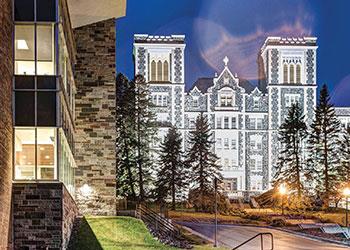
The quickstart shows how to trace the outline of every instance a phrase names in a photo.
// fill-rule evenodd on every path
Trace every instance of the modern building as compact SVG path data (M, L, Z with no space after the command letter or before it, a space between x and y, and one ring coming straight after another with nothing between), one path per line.
M66 249L74 220L78 213L111 215L115 214L115 180L116 176L115 129L115 43L116 36L115 18L125 16L126 0L105 0L97 3L92 0L79 1L63 0L3 0L0 4L0 35L1 39L0 54L1 89L0 94L0 227L2 233L0 240L0 249L4 249L8 246L17 249Z
M258 54L260 84L256 87L248 81L241 78L228 67L229 58L224 58L221 72L212 77L198 79L186 93L185 88L185 67L184 63L185 37L177 35L167 36L134 35L135 74L142 74L149 84L150 96L155 106L154 110L160 125L158 136L161 142L170 124L176 126L182 133L184 137L184 150L188 147L186 143L189 132L194 129L196 117L201 113L207 116L212 130L215 143L214 151L219 157L219 163L222 167L226 193L232 198L243 197L250 194L264 191L270 188L279 151L278 134L278 129L285 118L289 108L294 102L299 102L305 114L305 123L310 124L314 116L314 109L316 105L316 64L317 39L313 37L293 38L268 37ZM337 109L337 113L345 115L348 123L350 108ZM153 147L158 149L159 144Z

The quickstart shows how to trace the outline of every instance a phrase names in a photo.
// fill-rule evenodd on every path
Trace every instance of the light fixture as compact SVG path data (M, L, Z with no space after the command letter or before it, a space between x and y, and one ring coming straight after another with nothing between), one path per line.
M283 184L282 183L279 187L279 192L281 195L285 195L287 193L287 189L285 185Z
M20 39L22 40L17 40L17 49L20 50L29 50L28 44L27 44L26 40Z
M86 197L90 195L92 193L92 189L88 184L84 184L83 186L79 188L82 195L82 196Z
M46 154L45 159L50 159L50 157L51 156L47 155Z
M350 188L349 187L345 187L347 188L344 188L343 192L344 196L350 196Z
M40 149L42 152L45 148L44 147L40 147Z

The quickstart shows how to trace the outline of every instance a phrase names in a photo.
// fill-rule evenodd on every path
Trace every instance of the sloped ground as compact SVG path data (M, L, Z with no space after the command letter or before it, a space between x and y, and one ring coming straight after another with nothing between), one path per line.
M79 226L76 230L69 248L71 250L109 250L128 249L133 250L150 249L156 249L171 250L176 249L162 244L155 239L154 239L145 226L141 221L130 217L88 217L82 219Z
M68 249L71 250L147 250L157 249L162 250L172 250L179 249L164 245L155 239L150 233L142 221L131 217L125 217L119 216L117 217L90 217L82 218L80 222L73 233L71 241ZM202 250L213 249L210 245L204 245L200 246L195 246L194 249Z

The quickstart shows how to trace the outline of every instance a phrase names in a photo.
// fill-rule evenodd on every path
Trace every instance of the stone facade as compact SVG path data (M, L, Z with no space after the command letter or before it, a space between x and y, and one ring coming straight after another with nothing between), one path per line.
M104 21L74 29L77 52L77 60L75 71L77 89L76 100L76 162L78 167L75 173L76 179L76 184L77 202L81 212L85 214L114 215L116 211L116 150L115 146L116 140L115 107L115 23L114 19ZM84 196L89 196L89 199L84 199Z
M0 229L1 233L0 240L0 249L6 249L8 243L11 203L11 191L12 169L12 74L13 70L12 55L12 33L13 29L12 20L12 0L0 0L0 37L1 41L0 46L0 102L0 176Z
M134 36L135 73L144 75L149 85L150 98L155 106L153 110L160 125L157 136L159 142L161 142L170 124L176 126L182 134L184 139L184 150L188 149L188 133L195 128L195 121L198 115L202 113L207 116L215 143L214 151L219 158L218 162L222 167L222 173L224 180L225 191L230 198L245 197L269 190L273 179L277 157L280 150L278 142L278 128L284 120L292 103L298 102L306 115L306 122L311 123L314 114L313 109L316 104L316 53L317 47L316 38L288 38L268 37L258 54L259 76L264 77L260 80L258 88L233 72L228 66L229 58L224 57L222 70L212 77L199 78L187 92L184 88L185 82L184 74L185 70L184 59L185 37L180 35L174 36L155 36L144 34ZM155 150L159 150L159 143L153 145Z
M65 249L68 245L69 239L73 225L74 220L78 214L78 210L74 201L62 183L13 183L13 243L14 249Z

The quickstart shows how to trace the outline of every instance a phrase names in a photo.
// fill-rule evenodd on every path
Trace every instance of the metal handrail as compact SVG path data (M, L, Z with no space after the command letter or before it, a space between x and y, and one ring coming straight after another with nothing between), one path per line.
M271 249L269 250L273 250L274 248L274 241L273 234L269 232L265 232L267 233L260 233L245 241L239 245L233 248L232 250L235 250L251 241L252 240L260 236L261 240L261 250L264 250L263 237L265 235L269 235L271 238Z

